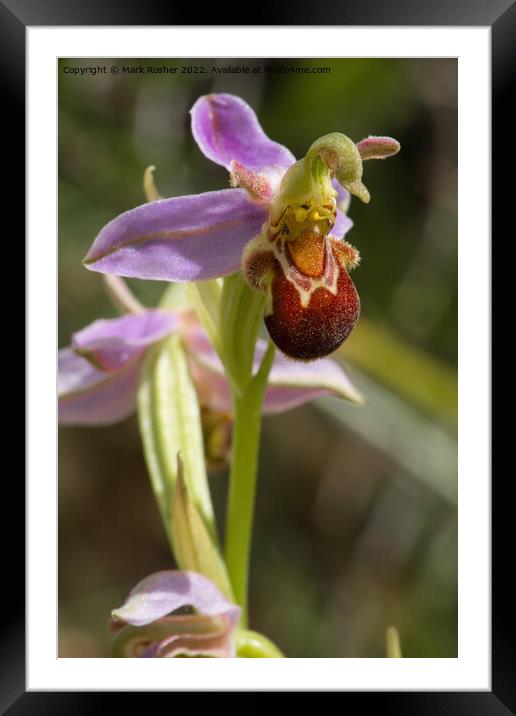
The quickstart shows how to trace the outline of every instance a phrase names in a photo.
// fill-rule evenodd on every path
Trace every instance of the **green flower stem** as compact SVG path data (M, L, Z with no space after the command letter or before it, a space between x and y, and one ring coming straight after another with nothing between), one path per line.
M242 626L247 625L247 597L249 564L252 530L261 425L261 409L268 376L274 358L275 348L270 342L257 374L250 380L246 388L239 393L233 392L234 425L231 468L226 525L225 559L236 600L242 608Z
M219 354L224 365L234 395L242 396L252 376L253 364L256 341L262 319L265 300L264 295L249 288L244 279L241 272L225 277L221 294L219 322L221 353Z

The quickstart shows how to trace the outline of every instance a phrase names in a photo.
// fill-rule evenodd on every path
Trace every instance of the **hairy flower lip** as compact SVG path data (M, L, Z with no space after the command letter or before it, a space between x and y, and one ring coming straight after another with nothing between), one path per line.
M324 358L337 349L349 335L357 322L360 314L360 300L353 282L343 265L339 265L334 289L330 290L321 283L310 288L311 277L307 277L308 285L305 290L287 277L278 261L271 287L271 310L265 317L266 326L273 340L284 354L295 360L308 362ZM335 256L331 248L327 248L327 256ZM309 297L303 302L303 293Z

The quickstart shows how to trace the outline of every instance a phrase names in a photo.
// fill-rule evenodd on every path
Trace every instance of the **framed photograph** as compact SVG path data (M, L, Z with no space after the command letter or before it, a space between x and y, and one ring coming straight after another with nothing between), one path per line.
M506 2L486 10L446 5L425 18L418 7L396 9L386 18L380 4L327 18L322 6L308 24L230 25L192 26L159 10L136 8L44 8L3 3L1 32L13 66L4 78L4 96L23 113L25 83L27 159L28 433L26 500L26 609L23 613L23 553L13 558L13 605L2 636L2 707L12 714L77 709L100 710L104 691L343 691L346 697L381 694L397 713L508 713L515 708L509 667L514 650L502 601L492 604L491 567L503 571L504 520L491 535L490 371L491 91L501 100L507 91L515 10ZM501 137L507 117L495 107L495 135ZM492 538L500 543L498 564L491 564ZM172 657L216 657L202 660L164 661Z

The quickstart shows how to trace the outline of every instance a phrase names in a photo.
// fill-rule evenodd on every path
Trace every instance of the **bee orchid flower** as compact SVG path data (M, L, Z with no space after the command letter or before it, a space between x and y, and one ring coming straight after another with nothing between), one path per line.
M199 281L227 275L241 269L250 287L266 295L265 322L271 338L284 354L298 360L309 361L330 354L347 338L360 316L360 300L349 273L359 262L358 252L344 238L352 224L345 212L351 194L368 203L370 194L362 182L363 160L391 157L399 150L399 142L388 137L369 137L356 144L343 134L331 133L315 141L303 159L297 161L287 148L269 139L261 127L253 110L241 98L228 94L212 94L198 98L191 111L193 137L206 157L229 170L231 188L199 194L152 201L121 214L101 230L85 259L85 265L92 270L121 276L177 282Z

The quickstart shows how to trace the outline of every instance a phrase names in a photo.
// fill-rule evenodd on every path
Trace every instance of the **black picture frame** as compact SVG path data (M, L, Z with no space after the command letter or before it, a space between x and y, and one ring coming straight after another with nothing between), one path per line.
M204 6L203 19L205 25L232 24L253 25L316 25L489 26L492 32L493 148L493 177L495 189L492 193L493 234L508 216L514 202L510 182L503 183L501 164L507 154L507 138L513 134L513 116L509 109L516 31L516 7L511 0L435 0L430 4L419 0L334 2L319 2L310 7L306 1L301 4L263 2L250 13L245 6L235 10L230 22L221 22L220 5ZM2 58L1 77L5 119L9 119L9 145L16 150L9 167L9 186L24 187L25 37L27 26L116 25L192 25L199 11L174 4L135 0L92 0L82 3L65 0L0 0L0 51ZM399 715L456 714L500 716L516 712L516 651L514 635L514 593L507 585L507 563L512 533L512 504L506 493L510 480L500 479L493 484L492 559L493 581L492 606L492 691L450 692L344 692L344 708L357 696L368 697L368 707ZM22 478L11 474L9 482L9 523L2 521L4 567L4 615L0 629L0 711L14 716L32 714L104 713L113 709L112 693L50 692L25 692L24 535L24 488ZM18 208L17 216L24 216L23 195L21 191L9 194L9 206ZM132 693L133 707L142 702L142 695Z

